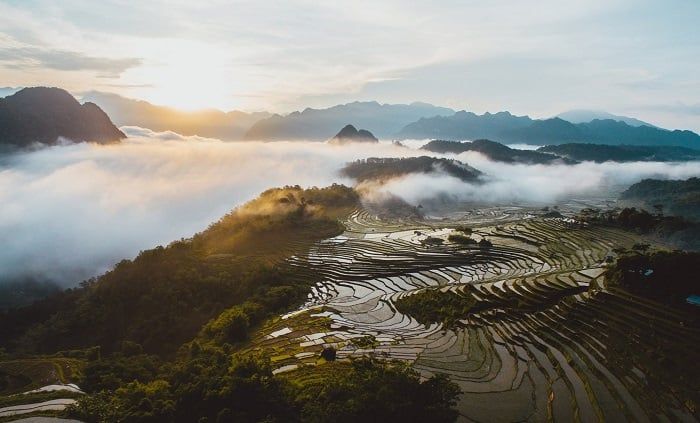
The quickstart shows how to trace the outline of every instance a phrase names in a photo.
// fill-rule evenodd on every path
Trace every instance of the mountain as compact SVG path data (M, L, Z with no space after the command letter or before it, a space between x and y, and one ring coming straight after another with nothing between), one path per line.
M555 117L562 119L575 124L580 123L587 123L596 120L611 120L620 121L634 127L644 126L655 127L655 125L630 117L612 114L604 111L600 111L581 109L574 109L556 115Z
M145 101L132 99L109 93L93 91L84 94L83 99L91 101L99 105L109 114L118 126L138 126L157 131L173 131L183 135L195 135L226 140L240 140L248 129L256 122L271 115L266 112L247 113L240 111L225 112L214 109L187 112L168 107L155 105Z
M538 145L554 145L570 143L587 143L617 145L655 145L676 146L700 149L700 136L692 131L684 130L667 130L650 126L632 126L624 122L610 119L602 120L597 119L584 123L573 123L557 117L543 120L531 120L528 116L518 117L507 112L479 115L470 112L460 111L449 117L424 118L405 126L396 136L401 139L411 139L436 138L446 140L469 140L486 138L505 143L522 143Z
M520 143L537 144L589 143L615 145L654 145L677 146L692 148L700 148L700 136L692 131L673 130L673 131L646 126L635 127L619 121L611 120L596 120L586 123L574 124L559 118L543 120L538 120L526 127L503 131L499 141Z
M8 149L28 147L35 143L55 145L60 137L80 142L114 143L126 137L111 121L109 117L94 103L87 102L81 105L73 96L66 91L58 88L36 87L25 88L10 96L0 99L0 146Z
M541 147L536 151L553 154L578 161L594 161L599 163L609 161L621 162L644 161L683 161L700 160L700 150L696 150L688 148L672 146L652 146L610 145L575 143L570 144L552 145Z
M350 143L378 143L378 139L369 131L362 129L358 130L352 125L348 124L339 131L328 143L339 145Z
M389 138L406 125L424 117L443 116L452 115L454 110L423 103L401 104L381 104L374 102L355 102L336 106L324 109L314 109L308 108L300 112L294 112L285 116L275 115L257 122L247 131L245 138L251 140L305 140L324 141L332 137L338 128L350 122L367 129L380 138Z
M482 173L476 169L456 160L423 156L418 157L398 158L370 158L363 160L358 160L348 164L341 170L342 174L354 179L359 182L385 182L391 179L418 173L430 174L435 173L444 173L455 177L467 182L475 182Z
M395 136L400 139L420 139L433 138L454 140L493 139L499 139L503 131L511 130L528 127L533 122L528 116L515 116L506 111L493 114L487 112L481 116L471 112L460 111L450 116L437 116L429 118L423 118L402 128Z
M452 153L457 154L469 151L479 152L494 161L509 163L540 164L549 164L558 161L567 163L571 163L571 161L546 152L514 149L507 146L490 140L481 139L470 142L449 141L441 140L434 140L423 146L421 149L437 153Z

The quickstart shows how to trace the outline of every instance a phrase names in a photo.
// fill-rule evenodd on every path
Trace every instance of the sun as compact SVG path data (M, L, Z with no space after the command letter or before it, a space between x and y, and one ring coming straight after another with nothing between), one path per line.
M184 110L195 110L213 108L225 110L231 107L234 102L233 95L228 89L229 83L226 77L213 68L193 65L180 64L163 68L153 87L146 96L151 102Z
M138 75L131 75L143 81L151 81L148 85L133 89L129 94L155 104L168 106L187 111L215 108L223 110L230 110L239 104L235 95L236 92L241 90L241 82L235 78L234 70L227 61L223 50L198 43L179 43L176 49L164 48L153 62L143 66Z

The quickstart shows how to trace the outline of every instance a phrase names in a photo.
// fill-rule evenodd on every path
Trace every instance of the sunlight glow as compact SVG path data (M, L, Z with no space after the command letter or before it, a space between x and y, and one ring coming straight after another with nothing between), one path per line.
M148 86L136 88L133 92L136 97L144 99L155 104L167 105L182 110L197 110L209 108L217 108L223 110L230 110L237 104L234 93L237 85L235 78L231 74L231 69L226 62L226 57L216 48L197 43L179 41L176 47L161 51L156 57L158 62L153 66L132 71L130 76L137 80L145 80L154 81Z

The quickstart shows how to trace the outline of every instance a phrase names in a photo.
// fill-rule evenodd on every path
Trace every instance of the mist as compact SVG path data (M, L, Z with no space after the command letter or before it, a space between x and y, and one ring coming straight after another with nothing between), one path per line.
M607 162L603 163L585 162L575 165L537 165L509 164L491 161L478 152L467 152L457 155L445 155L467 163L485 173L482 184L467 184L457 178L444 174L416 174L393 180L381 187L380 191L396 195L412 205L424 204L432 198L451 199L457 202L477 204L506 205L518 204L527 205L548 205L574 198L590 196L601 197L616 196L629 186L646 178L669 179L686 179L691 177L700 176L700 162L639 162L623 163Z
M229 142L132 127L122 127L130 138L116 145L71 144L4 156L0 162L0 258L0 282L29 278L48 280L67 287L107 271L120 260L134 257L140 251L200 232L233 208L255 197L265 189L282 185L324 186L334 183L354 184L338 173L346 162L362 158L434 155L428 152L395 146L389 143L334 146L316 142ZM413 175L392 181L380 188L415 205L433 196L446 195L459 200L474 200L481 203L551 202L566 196L591 194L615 186L627 186L645 177L682 178L700 175L699 163L582 164L574 166L529 166L494 163L475 152L454 156L487 174L482 184L471 185L446 175Z
M83 143L45 148L37 151L2 157L0 164L0 232L0 282L30 277L56 282L62 286L74 285L87 278L103 273L121 259L134 257L139 252L201 231L233 208L254 198L267 188L286 185L325 186L335 182L353 184L337 173L346 161L373 155L395 156L403 149L387 144L372 146L328 146L317 142L231 143L198 137L186 137L170 132L157 133L142 128L122 127L130 137L121 144L104 146Z

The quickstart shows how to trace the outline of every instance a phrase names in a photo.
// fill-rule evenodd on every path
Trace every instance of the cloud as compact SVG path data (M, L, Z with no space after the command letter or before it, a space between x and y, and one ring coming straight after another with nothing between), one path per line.
M72 51L56 50L34 47L7 47L0 49L0 63L4 63L5 67L16 69L37 68L45 68L64 71L74 71L87 70L97 72L99 77L110 78L117 78L128 69L141 65L142 60L138 58L128 58L116 59L101 57L95 57Z
M121 259L134 257L139 251L168 243L202 230L233 208L255 197L266 188L290 184L325 186L335 182L352 184L337 172L345 163L360 158L422 155L427 152L396 147L389 144L333 146L314 142L226 142L198 137L188 137L170 132L161 133L135 127L122 127L130 137L120 145L74 144L7 156L0 160L0 251L0 282L25 277L37 277L70 286L107 270ZM428 197L447 196L454 199L507 204L524 200L547 203L573 195L584 195L604 191L608 185L628 185L644 177L653 176L681 178L700 174L697 163L688 164L648 163L617 165L587 163L576 166L514 166L490 162L480 155L468 153L458 157L491 176L483 185L469 185L450 177L417 175L393 182L382 188L416 205Z
M674 179L686 179L690 177L700 176L700 162L669 163L663 162L601 163L585 162L575 165L516 165L490 161L481 154L474 152L466 152L455 157L486 173L482 184L465 184L458 179L447 175L412 175L392 181L380 189L398 196L412 205L429 204L431 200L437 198L472 204L508 205L512 204L538 206L555 204L577 198L605 198L614 200L619 193L631 185L645 178Z
M292 184L325 186L335 182L351 183L336 173L347 160L370 155L397 155L397 148L385 145L369 149L362 147L331 147L316 143L277 142L273 143L229 143L197 137L185 137L171 132L159 133L133 127L123 127L130 138L120 145L108 146L75 144L3 157L0 163L0 240L5 247L0 250L0 281L29 276L37 276L68 286L105 271L120 259L133 257L141 250L191 235L204 229L234 207L251 199L267 188Z
M5 97L11 95L15 93L21 89L21 87L0 87L0 97Z

